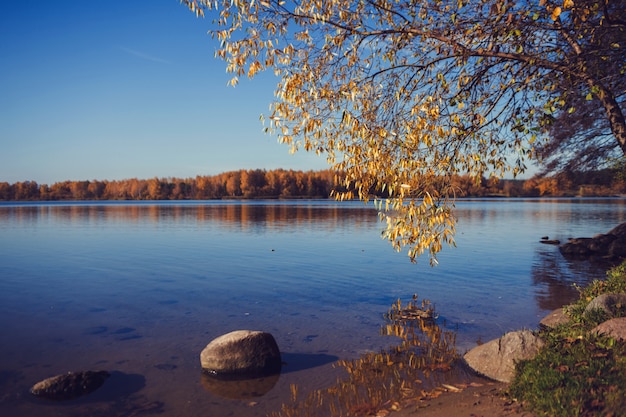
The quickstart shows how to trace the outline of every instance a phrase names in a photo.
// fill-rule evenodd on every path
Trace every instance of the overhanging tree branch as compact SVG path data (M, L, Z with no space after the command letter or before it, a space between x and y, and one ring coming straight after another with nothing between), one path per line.
M181 0L200 16L207 10L216 15L214 34L220 42L217 54L236 77L272 68L279 78L267 129L292 148L326 152L332 167L343 172L346 181L361 199L368 200L373 183L384 188L390 197L382 212L388 226L384 234L397 249L408 246L411 259L427 251L433 260L443 243L452 243L455 221L449 203L454 196L445 179L458 173L467 173L479 182L483 175L501 177L507 173L520 174L528 161L540 153L548 158L573 143L557 137L568 126L577 126L584 131L575 137L584 138L603 152L567 152L561 155L606 155L606 136L613 137L613 150L626 155L626 126L624 115L626 45L624 0L544 0L537 2L446 0L329 0L321 2L317 0ZM571 124L571 117L584 114L600 118L604 123ZM350 195L337 193L340 198Z

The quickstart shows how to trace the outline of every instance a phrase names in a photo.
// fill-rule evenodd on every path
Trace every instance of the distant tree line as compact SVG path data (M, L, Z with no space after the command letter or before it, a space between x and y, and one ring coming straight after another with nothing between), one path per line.
M212 176L197 176L193 178L156 178L141 180L136 178L123 180L62 181L49 185L28 181L14 183L0 182L0 201L51 201L74 200L167 200L252 199L328 198L333 190L342 189L342 178L329 170L318 171L266 170L257 169L232 171ZM455 176L451 180L458 197L497 197L584 196L605 196L626 194L626 175L619 175L613 168L598 171L560 173L552 176L536 177L525 180L501 180L483 179L476 181L467 176Z
M0 182L0 200L9 201L36 200L160 200L225 199L240 198L244 199L263 198L327 198L335 185L335 174L329 170L308 172L279 169L269 171L257 169L225 172L214 176L197 176L193 178L165 178L113 180L71 181L58 182L51 185L39 184L33 181L18 182L14 184Z

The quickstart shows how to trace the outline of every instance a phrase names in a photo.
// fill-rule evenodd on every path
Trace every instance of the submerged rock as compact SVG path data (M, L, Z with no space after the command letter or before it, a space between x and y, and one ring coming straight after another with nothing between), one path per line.
M35 384L30 390L31 394L41 398L53 400L67 400L86 395L98 389L110 375L107 371L82 371L80 372L70 372L45 379Z
M471 368L478 373L492 379L502 382L509 383L514 378L515 365L517 361L533 358L539 351L544 346L544 342L539 337L529 330L510 332L501 337L474 348L464 355L464 359Z
M237 330L221 336L210 342L201 353L200 357L202 369L210 375L223 376L242 374L253 375L268 375L280 372L281 364L281 355L277 344L273 336L266 332L246 330Z

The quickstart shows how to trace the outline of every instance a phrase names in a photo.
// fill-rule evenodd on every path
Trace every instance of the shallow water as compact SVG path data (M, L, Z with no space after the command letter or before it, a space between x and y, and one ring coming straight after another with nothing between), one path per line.
M378 335L384 314L396 299L408 300L415 293L434 302L440 315L439 322L456 331L459 350L519 328L534 328L545 314L578 296L572 285L603 277L605 272L589 263L564 261L556 247L538 243L543 235L562 240L604 232L626 220L624 199L553 199L549 200L467 200L457 203L457 248L444 248L438 268L429 267L427 258L414 265L379 238L381 227L374 209L355 202L309 201L287 202L220 202L0 204L0 406L1 415L22 416L125 415L258 416L277 409L289 396L290 384L298 384L301 392L330 385L340 373L331 366L335 360L355 358L365 351L378 351L394 342ZM286 363L280 376L250 387L238 383L215 385L201 378L198 353L215 337L236 329L266 330L275 336ZM115 372L102 389L85 398L64 403L45 403L30 397L27 389L38 380L71 370L104 369ZM269 390L263 397L243 395L255 391Z

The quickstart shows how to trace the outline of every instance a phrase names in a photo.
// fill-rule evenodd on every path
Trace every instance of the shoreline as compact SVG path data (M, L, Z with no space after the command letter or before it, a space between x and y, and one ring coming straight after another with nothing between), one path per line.
M400 417L501 417L509 416L536 417L534 413L523 408L522 404L506 397L504 391L508 388L509 384L493 381L476 375L474 380L468 383L451 385L459 390L444 389L436 398L409 400L399 405L398 409L387 412L378 413L377 416Z

